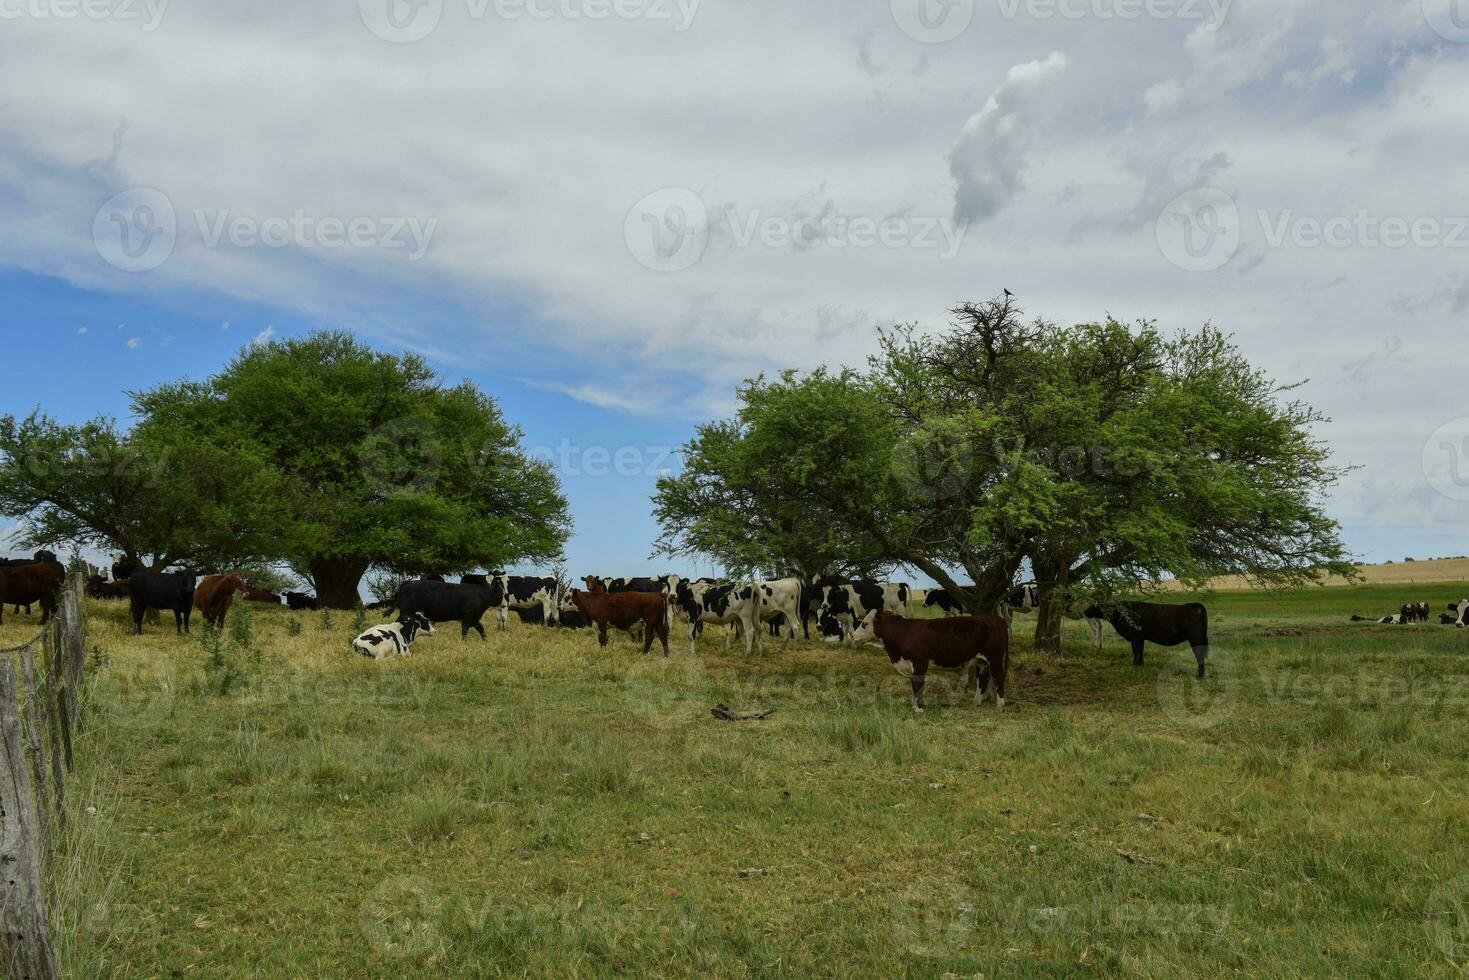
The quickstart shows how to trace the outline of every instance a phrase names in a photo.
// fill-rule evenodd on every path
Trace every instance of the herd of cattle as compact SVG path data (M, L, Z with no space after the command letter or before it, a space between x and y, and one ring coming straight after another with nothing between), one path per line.
M668 656L670 632L676 624L686 625L691 654L705 625L725 625L725 646L740 638L746 653L762 650L764 634L781 638L783 648L810 637L813 620L822 639L832 642L880 644L897 670L910 678L915 708L922 711L924 681L930 665L953 670L971 666L977 704L990 697L1003 706L1012 616L1037 610L1039 596L1034 582L1015 587L992 616L965 615L959 603L943 589L912 589L906 584L829 577L810 582L795 578L742 582L684 578L671 574L646 578L583 577L580 587L570 589L553 577L494 574L464 576L455 584L436 577L403 582L392 597L368 607L398 614L396 621L371 628L352 641L352 648L376 659L408 654L417 635L432 635L434 623L458 622L464 639L472 628L485 638L484 615L494 608L501 630L511 614L544 627L595 628L604 647L611 628L642 634L644 654L657 639ZM254 586L241 573L150 572L120 557L113 562L111 580L94 571L85 588L90 597L129 599L135 632L141 635L145 614L151 610L174 612L176 632L187 634L195 608L211 625L222 628L235 597L302 610L317 609L317 598L301 592L274 593ZM1099 649L1104 621L1132 646L1134 665L1143 664L1144 644L1190 645L1203 678L1208 654L1208 614L1204 605L1122 602L1105 608L1066 602L1062 614L1087 621ZM39 551L31 559L0 559L0 624L7 604L19 608L40 604L43 624L54 613L57 594L67 572L51 551ZM1429 620L1428 603L1405 603L1398 614L1368 621L1397 624ZM1450 605L1442 623L1469 626L1468 599ZM913 618L915 606L943 613L934 618Z

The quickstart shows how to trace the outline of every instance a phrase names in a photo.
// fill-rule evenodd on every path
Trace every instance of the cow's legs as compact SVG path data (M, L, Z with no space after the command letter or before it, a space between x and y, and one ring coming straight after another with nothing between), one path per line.
M696 655L696 642L698 631L696 618L689 621L689 640L690 656Z
M644 639L643 654L647 655L651 648L657 629L657 622L664 617L648 616L644 621Z
M1197 678L1205 678L1205 667L1208 656L1208 644L1193 646L1192 649L1196 660L1198 671Z
M600 647L606 647L608 640L608 634L607 625L604 623L598 623L598 639Z
M501 605L497 610L497 628L504 631L507 627L508 615L508 605Z
M659 637L665 658L669 657L669 638L670 630L668 624L665 622L660 632Z
M915 666L915 671L910 678L910 683L912 690L914 702L914 710L917 712L924 712L925 706L923 695L926 679L926 675L918 673Z
M477 631L482 641L487 641L487 636L486 631L481 622L476 622L470 625Z
M1091 631L1094 650L1100 652L1103 645L1103 622L1101 619L1089 618L1086 621Z
M1144 663L1144 645L1145 641L1141 638L1132 639L1133 663L1134 666L1142 666Z

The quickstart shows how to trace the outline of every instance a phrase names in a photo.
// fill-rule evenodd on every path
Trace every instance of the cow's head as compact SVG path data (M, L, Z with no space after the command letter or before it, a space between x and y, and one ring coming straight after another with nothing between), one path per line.
M597 576L583 576L583 581L587 588L587 592L597 593L606 591L606 587L603 581Z
M854 641L860 643L870 643L881 642L881 633L878 624L879 617L884 615L883 610L874 610L856 626L853 632Z
M402 621L402 630L405 643L412 643L417 634L433 635L435 631L431 622L422 612L414 612Z
M852 611L849 600L849 592L846 586L829 586L820 588L820 601L817 614L818 619L845 614L850 615Z

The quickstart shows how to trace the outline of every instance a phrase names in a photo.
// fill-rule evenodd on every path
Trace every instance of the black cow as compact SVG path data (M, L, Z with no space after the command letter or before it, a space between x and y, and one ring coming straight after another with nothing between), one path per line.
M150 609L174 611L176 620L176 633L188 634L197 577L195 573L187 571L163 573L138 570L128 580L132 614L136 635L142 635L142 624L145 612Z
M285 595L286 603L289 609L295 611L318 610L318 598L314 595L304 593L287 591Z
M486 611L503 603L503 589L498 581L452 584L434 581L410 581L401 584L397 593L385 608L389 611L398 609L400 622L415 613L420 613L433 623L458 621L461 626L461 639L466 638L470 628L475 629L483 639L488 639L481 621Z
M1144 664L1144 643L1149 642L1162 646L1175 646L1188 642L1195 656L1200 679L1205 676L1205 666L1208 654L1208 616L1206 607L1198 602L1176 605L1131 601L1119 603L1107 610L1094 605L1083 611L1087 619L1105 619L1113 625L1115 631L1132 645L1134 667Z

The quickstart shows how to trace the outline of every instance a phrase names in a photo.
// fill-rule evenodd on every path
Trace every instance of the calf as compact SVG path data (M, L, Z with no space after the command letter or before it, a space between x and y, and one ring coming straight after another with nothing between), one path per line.
M291 611L317 610L318 606L318 600L316 596L304 593L289 591L285 593L286 604Z
M1382 624L1400 625L1413 621L1407 615L1401 613L1376 618L1362 617L1354 614L1351 618L1351 622L1368 622Z
M351 646L366 656L381 660L391 657L409 655L411 645L418 633L433 635L434 631L431 622L420 613L413 613L398 622L372 627L351 641Z
M0 625L3 625L4 603L28 607L38 601L42 609L42 625L46 623L55 612L57 604L57 594L65 577L65 567L53 559L46 561L35 561L25 564L0 567Z
M628 630L640 623L644 631L644 655L650 651L655 634L660 639L665 657L669 656L666 600L661 593L630 592L622 593L595 593L572 589L569 593L577 611L587 623L597 625L599 646L606 647L608 626Z
M1195 656L1199 678L1204 677L1208 650L1208 617L1206 607L1199 603L1175 605L1130 601L1117 604L1108 611L1094 605L1086 608L1083 614L1089 619L1105 619L1113 625L1115 631L1132 645L1134 667L1144 664L1144 643L1149 642L1163 646L1174 646L1185 643L1189 644Z
M481 620L488 609L503 605L503 587L497 579L481 583L466 583L452 584L439 581L411 581L402 583L386 609L399 611L399 622L405 622L415 614L422 614L425 619L434 623L456 621L461 624L461 638L466 639L469 629L474 628L482 639L488 639Z
M138 570L134 572L129 581L129 590L135 635L141 635L143 618L146 611L152 609L173 611L176 619L176 633L188 634L197 576L190 572L154 572Z
M235 593L246 588L244 577L237 572L221 575L208 575L199 584L194 593L194 604L208 623L217 628L222 628L228 611L233 601Z
M1430 614L1430 605L1424 601L1414 603L1404 603L1400 608L1401 622L1406 623L1420 621L1427 622Z
M498 628L505 629L510 609L521 610L535 608L541 610L541 622L555 625L558 613L558 584L555 578L547 577L501 575L498 577L504 596L498 612Z
M915 711L925 710L923 694L929 666L958 670L972 663L976 707L988 696L994 695L997 710L1003 708L1008 667L1008 628L1003 619L992 616L962 616L932 619L909 619L878 608L864 624L881 642L896 670L910 679Z
M675 600L689 623L690 654L696 653L696 641L705 623L719 624L737 628L743 634L746 655L751 652L753 644L759 643L756 627L759 616L760 597L752 585L723 584L701 587L680 581L677 586ZM725 645L728 650L734 632L726 631Z

